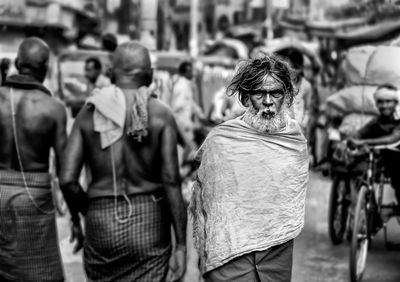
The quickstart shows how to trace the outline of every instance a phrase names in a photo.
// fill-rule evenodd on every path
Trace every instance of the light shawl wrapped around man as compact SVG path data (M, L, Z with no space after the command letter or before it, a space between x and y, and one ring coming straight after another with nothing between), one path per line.
M275 245L283 243L298 236L304 223L305 198L308 175L308 157L306 141L296 121L290 120L287 127L283 131L272 134L262 134L252 130L242 119L238 118L220 125L212 131L198 152L196 158L200 162L193 196L195 231L198 239L196 243L204 251L201 255L201 260L203 272L211 270L236 257L256 249L263 250ZM204 228L203 221L208 221Z
M276 130L259 130L248 120L253 111L263 112L252 107L242 116L224 123L213 129L197 153L195 160L199 165L190 208L193 217L195 243L200 255L201 269L203 274L215 272L214 270L223 267L236 258L255 252L262 251L290 242L291 248L288 257L287 275L282 279L277 280L268 276L271 281L290 281L292 241L301 232L304 222L306 188L308 179L308 163L307 142L296 120L289 118L288 108L283 101L275 110L272 102L264 112L278 118L269 120L281 126ZM230 281L245 281L253 276L238 275L229 277ZM226 281L216 276L221 276L222 271L213 278L205 276L207 281ZM277 64L267 59L256 68L262 69L264 64ZM279 91L271 88L262 95L275 95L272 91ZM257 268L250 266L245 275ZM267 78L262 83L272 80ZM239 97L244 105L243 97ZM261 274L256 274L260 280ZM249 61L248 66L253 67ZM236 271L234 266L232 272Z

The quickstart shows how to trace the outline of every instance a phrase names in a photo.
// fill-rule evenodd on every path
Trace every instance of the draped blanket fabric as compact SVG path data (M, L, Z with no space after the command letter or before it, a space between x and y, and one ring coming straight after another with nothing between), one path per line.
M170 237L170 221L166 201L162 199L157 199L152 195L136 195L129 198L132 208L132 213L129 218L129 206L124 198L119 196L116 209L112 197L95 198L90 201L85 223L86 235L84 250L84 256L85 270L89 281L104 282L108 281L119 282L131 281L150 282L165 281L168 269L171 250ZM118 222L115 217L117 212L122 222Z
M19 172L0 171L0 282L4 279L11 281L25 282L64 281L62 265L57 236L56 225L52 194L50 187L50 176L46 173L25 173L27 183L33 199L42 211L39 211L34 205L28 195L24 187L23 180Z
M296 237L300 232L304 224L305 200L306 188L308 180L308 157L306 140L302 134L298 122L290 119L286 127L282 131L272 134L262 134L249 127L240 117L227 122L213 129L197 153L196 161L200 162L190 208L193 218L195 243L200 255L202 272L205 273L226 263L234 258L250 252L264 250L276 245L282 244Z

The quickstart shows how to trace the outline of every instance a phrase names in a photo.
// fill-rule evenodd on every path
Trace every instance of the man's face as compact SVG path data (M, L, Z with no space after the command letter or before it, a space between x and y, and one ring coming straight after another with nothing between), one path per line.
M188 65L186 68L185 77L190 80L193 78L193 69L191 65Z
M257 110L261 112L262 116L267 119L271 119L277 115L281 110L283 104L285 100L285 93L282 84L274 79L272 76L268 75L264 80L263 86L258 90L252 91L249 96L250 96L250 101L253 107Z
M376 100L376 104L381 116L389 117L393 115L395 111L397 105L397 101L392 99L380 99L380 98Z
M93 62L90 62L85 65L85 76L89 81L94 82L95 82L100 74L100 70L97 70L94 66Z

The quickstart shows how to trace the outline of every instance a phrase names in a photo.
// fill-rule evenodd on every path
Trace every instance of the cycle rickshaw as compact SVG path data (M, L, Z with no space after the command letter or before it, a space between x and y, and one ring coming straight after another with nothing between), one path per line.
M400 145L400 141L397 142L389 145L369 146L365 148L367 159L368 168L365 172L361 182L359 183L357 200L354 212L354 220L352 226L352 231L350 253L349 263L350 271L350 277L352 282L357 282L361 281L365 270L367 257L371 242L375 235L382 229L384 230L384 237L387 248L389 245L387 238L387 223L391 217L399 217L400 215L395 209L395 204L383 204L384 190L385 184L391 183L384 173L384 167L379 164L378 158L380 150L387 150L400 151L397 147Z
M351 238L352 212L352 196L358 185L359 177L358 178L360 169L356 168L357 162L352 154L345 141L337 141L335 152L332 153L331 164L332 162L332 169L331 173L332 177L332 183L330 193L328 213L328 230L331 241L335 245L341 244L345 237L349 242Z

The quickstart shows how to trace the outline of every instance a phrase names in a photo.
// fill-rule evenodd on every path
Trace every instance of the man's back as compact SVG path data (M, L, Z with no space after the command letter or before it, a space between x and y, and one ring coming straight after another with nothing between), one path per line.
M15 144L16 138L24 171L37 172L48 172L49 152L55 141L57 130L61 130L56 122L61 119L65 119L65 111L61 103L58 102L47 94L39 90L27 90L5 87L0 88L0 169L11 170L20 170L18 156ZM14 127L17 134L14 136ZM13 116L13 107L14 109L14 119Z
M53 147L57 167L66 142L66 133L65 128L66 114L62 104L53 99L50 92L43 84L47 71L50 53L50 49L45 42L38 38L32 37L23 40L18 49L16 64L18 74L9 76L0 89L0 207L1 220L7 225L1 225L0 232L0 281L64 281L62 265L57 234L55 216L51 186L51 177L48 172L49 168L49 150Z
M129 41L121 44L113 54L112 67L116 84L97 91L87 100L87 106L83 107L76 119L65 150L63 165L60 175L60 183L70 210L73 223L73 235L77 240L77 249L84 247L84 255L86 275L90 281L165 281L168 270L170 254L171 220L174 227L177 248L174 252L176 281L183 277L185 269L185 248L186 214L181 194L177 153L177 131L175 121L167 106L153 98L152 90L148 88L152 80L152 73L150 57L148 50L136 42ZM78 180L83 164L88 167L92 177L86 193L80 186ZM85 215L85 241L84 245L79 213Z
M93 117L94 109L88 107L84 108L77 118L77 123L74 129L74 135L78 129L82 137L83 146L85 153L85 160L91 172L92 180L88 192L89 197L95 197L110 196L114 195L113 186L113 162L115 167L116 182L119 189L125 189L125 191L118 191L118 194L125 192L128 194L137 194L154 192L162 187L162 162L163 164L162 152L163 148L172 146L176 148L176 144L163 144L163 137L167 129L176 135L176 125L172 115L167 106L156 99L150 99L148 109L149 122L148 135L143 142L139 142L135 141L124 132L124 136L118 141L110 147L106 149L101 149L100 135L95 131ZM174 165L173 159L170 165Z

